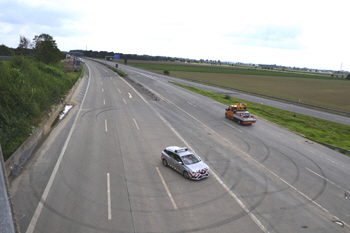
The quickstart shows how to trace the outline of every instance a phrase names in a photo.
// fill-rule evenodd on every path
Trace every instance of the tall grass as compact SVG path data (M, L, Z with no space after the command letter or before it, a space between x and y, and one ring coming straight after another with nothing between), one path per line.
M58 102L69 90L74 85L80 74L76 73L75 77L68 77L64 71L61 62L54 65L47 65L43 63L37 62L30 57L18 56L6 61L0 62L0 142L2 147L5 161L30 134L35 127L40 123L43 117L53 104Z

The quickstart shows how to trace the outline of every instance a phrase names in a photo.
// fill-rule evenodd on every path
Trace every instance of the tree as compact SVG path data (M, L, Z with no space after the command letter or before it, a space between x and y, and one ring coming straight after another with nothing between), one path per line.
M38 36L37 36L33 39L34 43L34 55L37 60L42 62L46 64L53 63L57 62L61 60L62 54L60 50L59 50L53 37L47 34L42 34Z
M19 49L21 54L25 55L28 54L28 50L31 46L32 45L30 41L30 40L23 36L20 36L20 42L18 46L18 50Z
M14 54L13 50L8 47L4 45L0 45L0 56L13 56Z

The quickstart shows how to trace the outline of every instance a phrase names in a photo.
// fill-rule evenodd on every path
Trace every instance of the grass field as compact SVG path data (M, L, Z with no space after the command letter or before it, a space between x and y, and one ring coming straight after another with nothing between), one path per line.
M175 84L182 87L213 99L218 102L228 105L235 103L241 103L243 102L248 104L248 109L252 114L281 126L303 136L307 139L320 143L324 143L348 150L350 150L350 126L328 121L291 112L272 107L251 102L235 98L229 98L225 95L220 94L180 84L174 83ZM223 110L223 116L224 114L224 108ZM259 124L259 121L255 124Z
M268 95L286 99L320 106L350 112L350 79L331 78L330 74L326 74L311 72L307 73L304 71L299 73L290 71L280 71L263 70L259 68L256 69L252 67L249 69L231 67L227 66L209 65L199 65L175 62L164 62L136 61L128 60L128 65L161 73L165 70L169 71L172 77L193 79L220 85Z
M282 76L272 75L271 72L254 73L249 70L230 68L222 68L230 71L218 71L219 67L198 67L199 65L186 65L173 62L150 62L128 61L128 64L137 67L144 69L148 69L158 73L163 73L164 70L169 70L172 77L179 77L199 80L260 93L265 93L279 97L297 101L300 100L305 102L332 108L346 111L350 111L350 80L332 78L324 76L318 76L317 73L303 73L296 77L290 74ZM173 83L177 85L213 99L221 103L228 105L239 102L243 102L248 103L248 109L252 114L281 126L301 135L307 139L317 142L327 144L347 150L350 150L350 126L303 115L259 104L200 89L176 83Z

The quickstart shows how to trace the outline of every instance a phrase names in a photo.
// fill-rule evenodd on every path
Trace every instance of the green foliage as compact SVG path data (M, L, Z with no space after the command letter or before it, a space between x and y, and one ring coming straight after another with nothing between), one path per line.
M16 56L10 60L0 62L0 94L1 98L0 103L0 141L5 159L11 155L18 147L30 134L33 129L41 120L45 112L50 109L51 105L60 100L74 84L79 76L77 72L75 78L68 78L64 71L61 63L57 63L53 65L48 65L35 61L32 57Z
M14 54L13 50L8 47L4 45L0 45L0 56L13 56Z
M338 123L316 118L300 114L296 114L293 112L280 109L240 99L230 100L224 95L176 83L175 84L182 87L213 99L223 104L230 105L233 103L248 103L248 108L247 110L253 114L286 128L303 136L308 139L318 142L325 143L345 149L350 151L350 126Z
M54 42L53 37L47 34L42 34L38 36L35 36L34 41L35 46L34 49L34 55L37 60L37 61L42 62L46 64L55 63L60 61L62 57L62 54L58 48L55 41Z
M171 73L167 70L165 70L162 72L166 75L169 75Z
M224 98L228 100L230 100L232 97L230 95L226 94L225 94Z

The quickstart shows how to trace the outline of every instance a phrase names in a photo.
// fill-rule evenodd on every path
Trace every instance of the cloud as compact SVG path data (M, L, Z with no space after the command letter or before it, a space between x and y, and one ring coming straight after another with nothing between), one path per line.
M235 44L254 46L258 46L271 48L284 49L298 50L303 48L303 46L298 39L298 38L302 36L303 32L302 28L300 26L292 25L274 25L268 24L266 25L252 25L240 30L233 33L228 34L227 36L232 37Z
M33 4L28 2L18 1L6 1L0 3L0 8L5 9L0 15L0 21L2 25L6 26L7 30L0 31L0 33L5 34L11 34L23 32L30 33L30 34L34 33L38 34L45 33L52 33L56 35L67 35L67 33L76 33L76 30L70 30L69 25L72 25L80 19L81 15L80 13L63 7L58 7L51 4Z

